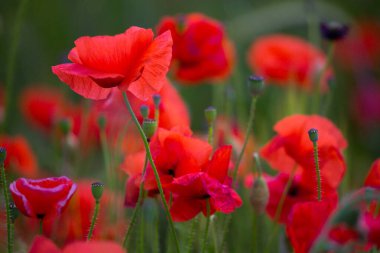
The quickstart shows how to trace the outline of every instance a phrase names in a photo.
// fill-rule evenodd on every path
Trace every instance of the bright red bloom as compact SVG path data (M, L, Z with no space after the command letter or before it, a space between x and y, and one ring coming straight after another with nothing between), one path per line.
M113 242L109 241L96 241L92 240L87 242L83 241L74 242L66 246L61 250L50 240L45 237L41 236L36 236L28 253L76 253L80 252L91 253L102 253L106 252L119 253L125 253L121 246Z
M26 139L21 136L9 137L11 136L0 136L0 146L5 148L7 150L7 154L4 165L6 169L10 169L11 171L15 172L19 175L29 177L36 177L38 170L37 162L34 154Z
M25 215L30 217L42 219L42 218L47 219L51 218L62 213L75 191L77 187L68 177L52 177L50 178L40 179L34 180L30 179L20 178L10 184L10 190L14 201L18 209Z
M273 127L277 134L273 139L262 148L260 154L270 165L273 169L290 174L293 169L296 169L296 174L302 174L302 178L301 183L310 189L315 190L315 184L310 182L315 182L315 167L313 155L313 145L308 136L308 131L312 128L318 129L319 137L318 144L319 162L321 174L322 188L322 192L326 192L326 190L333 190L337 188L344 174L346 166L343 158L341 152L348 144L340 132L330 120L317 115L305 116L307 115L294 115L284 118Z
M365 180L364 185L380 189L380 158L373 162L373 163L371 166L370 170Z
M280 85L288 85L293 83L310 90L312 86L313 81L322 69L326 62L326 57L322 52L307 42L299 38L287 35L276 34L262 37L256 40L250 47L248 55L248 62L251 70L260 75L270 82ZM322 79L322 88L327 88L327 84L326 81L331 71L326 71Z
M210 206L210 214L213 214L216 210L224 213L231 213L242 204L242 201L238 194L229 186L231 182L227 175L231 151L231 146L223 146L216 151L211 159L201 172L187 174L174 179L167 189L173 194L172 206L170 208L170 212L174 221L186 221L196 216L199 212L203 212L204 215L207 215L207 200L209 200Z
M217 21L199 13L194 13L186 15L180 15L176 17L166 17L162 19L157 28L158 35L170 29L173 39L173 56L172 61L175 77L180 80L192 84L205 81L226 78L231 72L233 63L234 53L233 47L226 35L222 24Z
M130 92L141 100L145 100L151 97L155 93L159 92L162 87L164 79L169 67L171 56L172 40L169 32L161 34L153 40L153 32L149 29L145 29L137 27L131 27L121 34L110 36L81 37L75 41L75 46L67 57L74 63L63 64L52 67L53 73L57 75L61 81L68 84L73 91L87 98L94 99L103 99L107 97L110 92L112 87L117 87L121 90Z
M191 137L192 133L189 128L174 128L171 130L159 129L150 144L152 155L163 185L170 184L174 178L195 172L200 172L203 165L207 163L212 151L212 147L206 142L197 138ZM149 190L155 190L157 187L152 168L148 164L145 182L145 188Z
M308 253L314 241L322 229L324 225L328 218L335 209L337 204L337 200L325 200L320 202L318 201L314 201L302 203L295 205L290 216L286 227L286 231L292 245L295 253Z
M289 220L289 216L293 209L297 204L308 202L316 200L315 184L313 181L309 181L309 185L314 185L314 187L305 186L302 181L303 179L300 175L296 175L292 181L281 210L279 217L279 223L287 223ZM279 173L275 178L266 177L269 193L269 201L266 208L268 215L274 218L287 183L290 179L290 175L283 173ZM324 190L322 199L323 201L327 200L331 202L338 202L338 196L336 190Z

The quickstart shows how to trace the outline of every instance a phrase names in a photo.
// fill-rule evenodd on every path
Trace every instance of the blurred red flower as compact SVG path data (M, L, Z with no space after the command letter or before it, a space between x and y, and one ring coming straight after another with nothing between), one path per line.
M375 160L371 166L369 173L368 173L364 183L365 187L366 186L372 187L380 189L380 158L376 160Z
M269 82L280 85L286 85L295 84L309 90L311 90L314 81L326 63L326 57L321 51L302 39L293 36L277 34L260 37L255 41L254 41L249 50L248 55L248 62L251 69L255 73L264 77ZM327 79L331 73L330 69L324 73L321 79L321 89L326 91L327 85Z
M63 248L62 250L57 247L51 240L45 237L41 236L36 236L33 241L28 253L76 253L80 252L91 253L102 253L106 252L119 253L125 253L121 246L113 242L109 241L94 241L94 240L87 242L83 241L79 241L71 243Z
M64 177L53 177L33 180L31 179L20 178L10 184L10 190L16 206L24 215L35 218L44 219L52 218L62 213L75 191L77 187L69 178L62 176Z
M75 41L75 46L70 52L68 57L73 63L62 64L52 67L53 73L57 75L61 81L69 85L73 91L87 98L94 99L103 99L107 97L110 92L112 87L117 87L121 90L130 92L141 100L145 100L151 97L155 93L159 92L162 87L164 79L169 67L172 50L172 40L169 32L161 34L153 40L153 32L149 29L145 29L137 27L131 27L123 33L112 36L99 36L91 37L87 36L81 37Z
M201 212L205 215L207 215L207 200L209 200L210 208L210 214L213 214L216 210L224 213L230 213L242 205L242 201L238 194L230 187L231 181L227 174L231 152L231 146L224 146L216 150L211 160L203 167L201 172L191 173L175 178L167 188L172 194L172 204L170 208L170 212L174 221L186 221L191 219Z
M2 135L4 136L0 136L0 146L6 148L7 154L4 165L7 170L15 173L18 175L28 177L35 177L38 171L38 167L36 159L34 154L26 139L22 136L16 136L12 137Z
M217 21L199 13L194 13L186 15L179 15L175 17L164 17L157 27L158 35L170 29L173 39L173 54L172 63L175 77L180 80L190 84L194 84L205 81L223 79L227 77L231 72L234 59L234 50L232 44L226 35L222 24Z
M274 130L278 133L275 137L261 149L260 154L269 164L274 169L289 174L294 170L296 174L302 175L302 179L300 183L311 190L315 190L315 184L310 182L315 182L315 167L313 153L313 145L308 136L308 131L312 128L318 129L319 137L318 144L319 162L321 174L322 188L322 194L329 190L333 190L337 188L343 177L346 167L341 151L348 145L341 133L332 122L325 118L317 115L293 115L285 118L276 123Z
M331 214L335 210L337 203L337 199L332 199L330 200L316 201L312 201L298 204L294 206L290 215L289 220L286 227L286 231L292 245L295 253L308 253L314 241L322 229L325 223Z

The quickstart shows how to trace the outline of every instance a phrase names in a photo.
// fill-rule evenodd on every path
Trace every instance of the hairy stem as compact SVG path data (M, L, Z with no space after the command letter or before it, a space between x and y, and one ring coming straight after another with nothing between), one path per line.
M95 225L99 211L100 206L100 202L97 200L95 204L95 207L91 222L91 223L88 235L87 236L87 241L91 240L91 239Z

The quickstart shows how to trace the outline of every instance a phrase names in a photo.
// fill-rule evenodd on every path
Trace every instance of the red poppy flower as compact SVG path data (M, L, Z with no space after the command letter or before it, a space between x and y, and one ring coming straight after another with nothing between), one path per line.
M170 208L170 212L174 221L186 221L196 216L199 212L203 212L204 215L207 215L207 200L209 200L210 208L210 214L213 214L216 210L224 213L231 213L242 204L242 201L238 194L229 186L231 182L227 176L229 163L231 152L231 146L225 146L220 148L216 151L211 159L201 172L187 174L174 179L167 189L171 192L173 197L172 204Z
M94 253L102 253L106 252L121 253L125 253L121 246L113 242L109 241L94 241L94 240L87 242L82 241L74 242L66 246L61 250L50 240L45 237L41 236L36 236L33 241L32 245L28 253L75 253L79 252Z
M77 187L71 180L66 177L58 177L56 178L53 177L49 178L33 180L31 179L20 178L10 184L10 190L14 201L17 207L23 214L27 216L41 219L44 218L51 218L62 213L62 212L67 205L70 199L74 193Z
M164 186L171 183L173 179L187 174L201 171L202 167L207 163L212 151L212 147L206 141L191 137L192 134L189 128L184 128L176 127L169 131L161 128L157 131L150 144L151 152L161 180L161 182ZM148 190L157 190L157 185L151 166L148 164L145 180L145 188Z
M3 147L7 150L7 154L4 165L6 169L9 169L19 175L29 177L36 177L38 170L37 162L34 154L26 139L21 136L9 137L11 136L0 136L0 146Z
M314 241L322 229L324 225L328 218L335 209L337 204L337 200L333 200L329 201L325 200L323 201L314 201L302 203L295 205L293 209L286 227L286 231L292 245L295 253L308 253Z
M370 170L365 180L364 185L376 188L380 188L380 159L376 159L371 166Z
M300 175L296 175L293 179L291 183L290 187L284 201L279 217L279 223L287 223L289 220L289 216L293 209L297 204L308 202L316 200L316 194L315 189L305 185L302 181L303 179ZM290 175L283 173L279 173L275 178L265 177L266 178L269 191L269 200L267 205L266 210L269 216L273 217L274 219L281 199L285 189L286 185L290 179ZM338 196L336 190L324 190L322 199L323 201L327 200L331 202L338 202ZM308 182L309 184L314 185L316 184Z
M312 128L318 129L319 136L318 147L322 185L322 191L336 189L342 179L346 168L344 160L341 154L341 150L347 146L347 142L334 124L327 119L317 115L305 116L307 115L295 115L284 118L273 127L277 134L274 138L261 149L261 156L269 163L272 168L285 173L290 174L294 168L297 174L302 174L303 179L301 181L305 186L315 190L315 184L309 182L315 181L315 167L313 155L313 145L308 136L308 131Z
M307 42L299 38L287 35L276 34L262 37L256 40L250 47L248 55L248 62L251 70L260 75L270 82L280 85L286 85L294 83L307 89L311 89L313 81L322 69L326 62L326 58L322 52ZM324 73L322 80L322 88L327 88L327 79L330 74L331 70L329 70Z
M367 231L367 240L370 245L373 245L379 248L380 248L380 215L375 213L377 212L376 211L378 203L374 202L372 202L369 207L367 212L365 211L362 218L363 218L363 223L365 227L366 225Z
M149 29L145 29L137 27L131 27L121 34L110 36L81 37L75 41L75 46L70 52L68 58L74 63L63 64L52 67L53 73L57 75L61 81L69 85L71 89L80 95L92 99L103 99L107 97L110 92L112 87L117 87L121 90L130 92L141 100L145 100L151 97L155 93L159 92L161 88L170 63L172 42L171 36L169 32L161 34L153 40L153 32Z
M226 35L222 24L215 20L198 13L193 13L186 15L180 15L176 17L166 17L162 19L158 26L157 30L159 34L164 32L170 30L173 37L173 54L172 63L175 77L180 80L192 84L209 80L222 79L227 77L231 72L233 63L234 53L233 47Z

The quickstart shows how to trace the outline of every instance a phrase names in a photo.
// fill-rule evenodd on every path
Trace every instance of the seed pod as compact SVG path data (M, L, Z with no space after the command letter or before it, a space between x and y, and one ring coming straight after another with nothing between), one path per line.
M260 214L264 212L267 204L269 200L269 192L268 187L266 181L261 177L257 177L254 181L251 191L250 197L250 201L255 211L256 211Z

